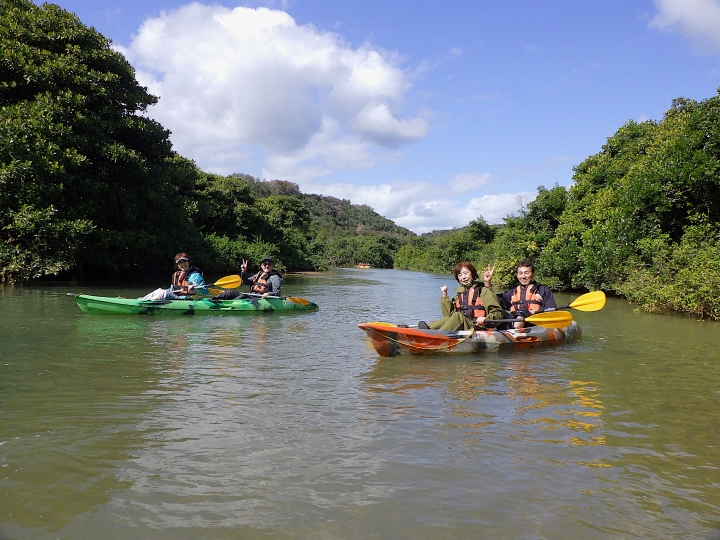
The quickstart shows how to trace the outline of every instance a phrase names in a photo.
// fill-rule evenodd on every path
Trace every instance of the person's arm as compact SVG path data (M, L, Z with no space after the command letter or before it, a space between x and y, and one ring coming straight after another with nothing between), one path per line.
M268 283L270 287L269 295L277 296L281 296L281 288L282 278L276 274L272 274L268 279Z
M485 286L491 289L492 291L493 287L492 282L492 278L494 273L495 265L491 266L489 263L485 272L484 271L483 279Z
M440 300L440 304L442 315L443 317L447 317L451 315L455 310L455 305L448 296L442 296Z
M553 311L557 309L557 305L552 292L547 286L541 285L538 292L542 297L543 299L541 307L541 311Z
M246 285L252 285L257 274L251 275L253 276L248 276L247 273L248 261L243 259L241 265L241 271L240 275L242 283Z
M200 292L202 294L208 294L208 289L206 288L206 284L202 275L198 272L192 272L188 277L188 283L194 287L196 292Z
M503 319L503 314L502 309L494 292L490 289L486 287L483 287L480 294L484 306L486 311L486 319L488 320Z
M440 288L441 292L441 296L440 303L442 315L444 317L448 317L453 313L454 309L454 303L449 299L448 292L448 287L445 285Z

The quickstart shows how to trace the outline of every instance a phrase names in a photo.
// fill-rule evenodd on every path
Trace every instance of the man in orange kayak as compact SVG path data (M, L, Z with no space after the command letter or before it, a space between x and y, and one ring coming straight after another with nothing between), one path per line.
M498 296L500 305L510 314L511 318L523 318L544 311L554 311L557 307L553 294L547 286L538 283L534 280L535 272L533 263L526 259L519 262L517 266L516 276L519 284L515 287ZM492 275L494 268L488 268L484 275L485 286L492 288ZM520 328L531 324L520 321L513 323L515 328Z

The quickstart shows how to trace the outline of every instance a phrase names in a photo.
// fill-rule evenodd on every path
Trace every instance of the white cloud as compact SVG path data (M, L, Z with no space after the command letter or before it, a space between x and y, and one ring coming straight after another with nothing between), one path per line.
M335 34L321 31L310 25L300 26L285 12L264 8L227 7L193 3L145 21L127 49L118 47L136 68L139 81L161 99L148 113L172 132L172 140L178 152L196 160L202 169L224 174L262 169L274 173L272 177L298 181L347 169L371 167L380 160L394 159L399 146L425 137L429 126L423 117L402 117L403 100L411 85L396 56L366 45L353 49Z
M321 130L316 133L305 146L293 152L279 153L267 156L261 177L271 179L283 179L301 183L323 177L344 169L362 169L371 167L379 162L399 158L398 153L385 150L378 150L376 146L361 137L347 133L343 134L337 122L331 118L324 118Z
M524 205L536 198L536 193L525 192L488 194L469 199L452 188L457 176L446 184L439 184L424 182L406 182L398 181L373 185L306 183L301 186L304 193L319 193L350 200L355 204L366 204L372 207L375 211L399 225L418 233L463 227L473 220L481 217L489 223L501 223L503 218L520 210L520 200ZM485 178L490 175L461 175L461 176Z
M450 181L451 190L455 193L465 193L483 188L495 182L496 180L493 176L488 173L477 174L473 173L465 173L453 177Z
M655 0L655 4L658 11L650 22L651 27L678 31L685 35L697 49L720 53L720 0Z

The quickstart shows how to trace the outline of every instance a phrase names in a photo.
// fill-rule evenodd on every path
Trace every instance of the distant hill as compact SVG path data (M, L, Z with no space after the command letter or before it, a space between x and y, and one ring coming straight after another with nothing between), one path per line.
M422 233L421 236L425 238L434 238L448 235L452 232L456 230L463 230L461 229L448 229L444 230L434 230L430 232Z
M303 195L303 199L308 206L318 227L319 236L325 235L334 236L352 234L358 235L371 233L398 238L414 237L416 235L411 231L397 225L392 221L380 215L367 205L354 205L348 200L314 194Z
M257 179L249 175L239 174L233 175L241 178L249 183L255 197L259 199L267 197L280 195L297 196L306 204L312 216L318 237L331 237L349 235L375 234L397 238L408 238L417 236L411 231L397 225L392 221L380 215L369 206L352 204L349 200L315 194L303 194L296 183L280 180L274 180L266 181Z

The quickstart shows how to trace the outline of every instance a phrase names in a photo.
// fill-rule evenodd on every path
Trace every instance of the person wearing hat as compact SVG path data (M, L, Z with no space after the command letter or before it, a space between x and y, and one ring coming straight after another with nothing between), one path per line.
M204 294L208 293L203 276L199 270L191 265L189 257L187 253L182 252L175 256L175 262L176 270L171 279L172 284L171 288L171 292L181 298L187 298L197 292Z
M250 292L262 295L264 297L271 295L276 296L280 296L280 290L282 282L282 276L274 268L274 263L271 257L267 256L262 259L260 271L251 276L247 277L248 260L243 260L241 266L241 278L244 283L250 286Z
M147 300L180 299L188 299L197 292L204 294L208 293L204 279L200 271L191 265L188 253L181 252L174 257L174 261L176 270L171 278L171 287L168 289L158 289L141 298Z

